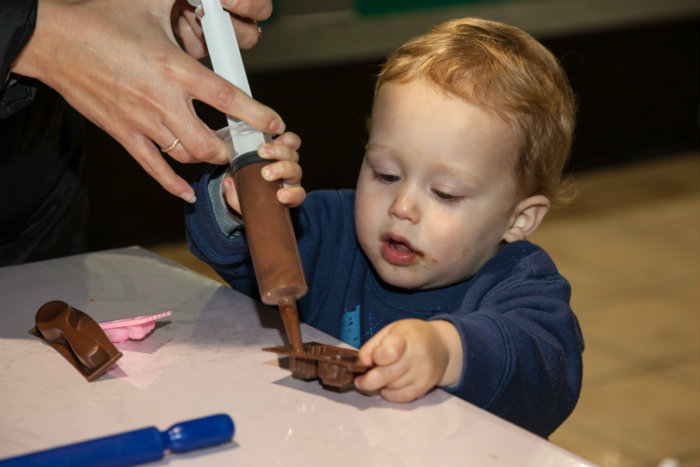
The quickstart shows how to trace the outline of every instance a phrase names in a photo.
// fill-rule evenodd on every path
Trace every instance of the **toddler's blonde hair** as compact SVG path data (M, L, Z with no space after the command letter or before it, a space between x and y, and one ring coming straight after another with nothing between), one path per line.
M464 18L449 21L436 26L428 32L409 41L397 49L383 66L376 83L375 94L383 84L424 79L435 84L438 90L463 98L468 102L503 118L516 132L520 140L520 150L512 165L519 196L525 197L541 193L554 201L565 202L573 196L570 182L561 177L570 149L575 121L575 99L565 73L557 60L543 45L518 28L492 21L474 18Z

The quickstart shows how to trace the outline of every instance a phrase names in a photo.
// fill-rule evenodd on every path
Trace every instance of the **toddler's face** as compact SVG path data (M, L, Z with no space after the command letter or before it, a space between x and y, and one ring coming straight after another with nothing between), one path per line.
M361 247L383 280L395 286L410 289L424 289L445 286L470 278L483 264L497 252L507 230L513 221L517 190L507 162L516 154L517 140L515 133L504 121L456 97L439 94L429 85L420 80L403 84L387 83L381 87L375 99L367 151L359 175L355 208L356 230Z

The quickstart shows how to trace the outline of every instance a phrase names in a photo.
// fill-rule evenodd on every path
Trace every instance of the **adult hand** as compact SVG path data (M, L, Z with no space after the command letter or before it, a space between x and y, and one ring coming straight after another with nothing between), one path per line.
M198 62L205 50L200 31L187 20L195 11L181 0L39 0L36 28L32 37L12 67L14 73L38 79L57 91L77 110L120 143L138 162L141 166L169 192L190 202L194 201L194 193L189 184L172 170L158 149L170 146L178 138L179 142L167 153L178 162L196 162L227 163L227 156L223 142L196 115L192 101L199 100L227 114L238 117L257 129L275 134L284 132L284 123L275 111L257 102ZM251 47L257 40L257 26L251 21L264 19L271 11L270 0L228 0L228 5L240 16L234 22L244 24L238 33L242 43ZM173 22L181 37L188 54L179 47L173 31Z
M231 19L240 49L251 49L258 41L260 36L257 22L269 18L272 12L272 5L271 0L221 0L222 6L232 13ZM200 21L196 14L194 9L187 0L177 0L173 6L172 23L173 29L180 38L185 48L189 54L196 58L204 57L207 53Z

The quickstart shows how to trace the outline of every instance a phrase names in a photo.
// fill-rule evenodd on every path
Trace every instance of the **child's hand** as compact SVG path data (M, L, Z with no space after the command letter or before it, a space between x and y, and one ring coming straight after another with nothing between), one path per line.
M366 365L377 365L373 369L355 379L355 385L359 390L368 392L378 390L385 399L395 402L408 402L423 396L435 386L448 386L457 382L461 373L463 357L461 339L455 327L447 321L425 321L413 319L404 319L387 325L363 345L359 352L359 361Z
M291 132L286 132L279 136L271 142L260 145L258 152L261 158L277 160L262 168L261 174L264 179L270 181L280 180L284 185L277 192L277 197L280 202L290 207L299 206L305 198L305 189L300 185L302 174L302 169L298 163L299 155L297 151L301 145L301 140L298 135ZM229 175L224 178L223 183L226 201L232 209L240 214L240 205L236 191L233 177Z

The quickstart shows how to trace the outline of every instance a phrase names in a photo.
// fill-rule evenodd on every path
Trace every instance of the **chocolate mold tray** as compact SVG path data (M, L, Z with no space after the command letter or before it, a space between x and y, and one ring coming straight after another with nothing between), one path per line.
M289 356L290 366L293 377L304 380L320 379L324 385L339 388L351 387L355 376L366 372L370 367L359 363L357 357L359 351L315 342L303 343L303 352L295 350L292 346L288 345L276 347L265 348L262 350Z

